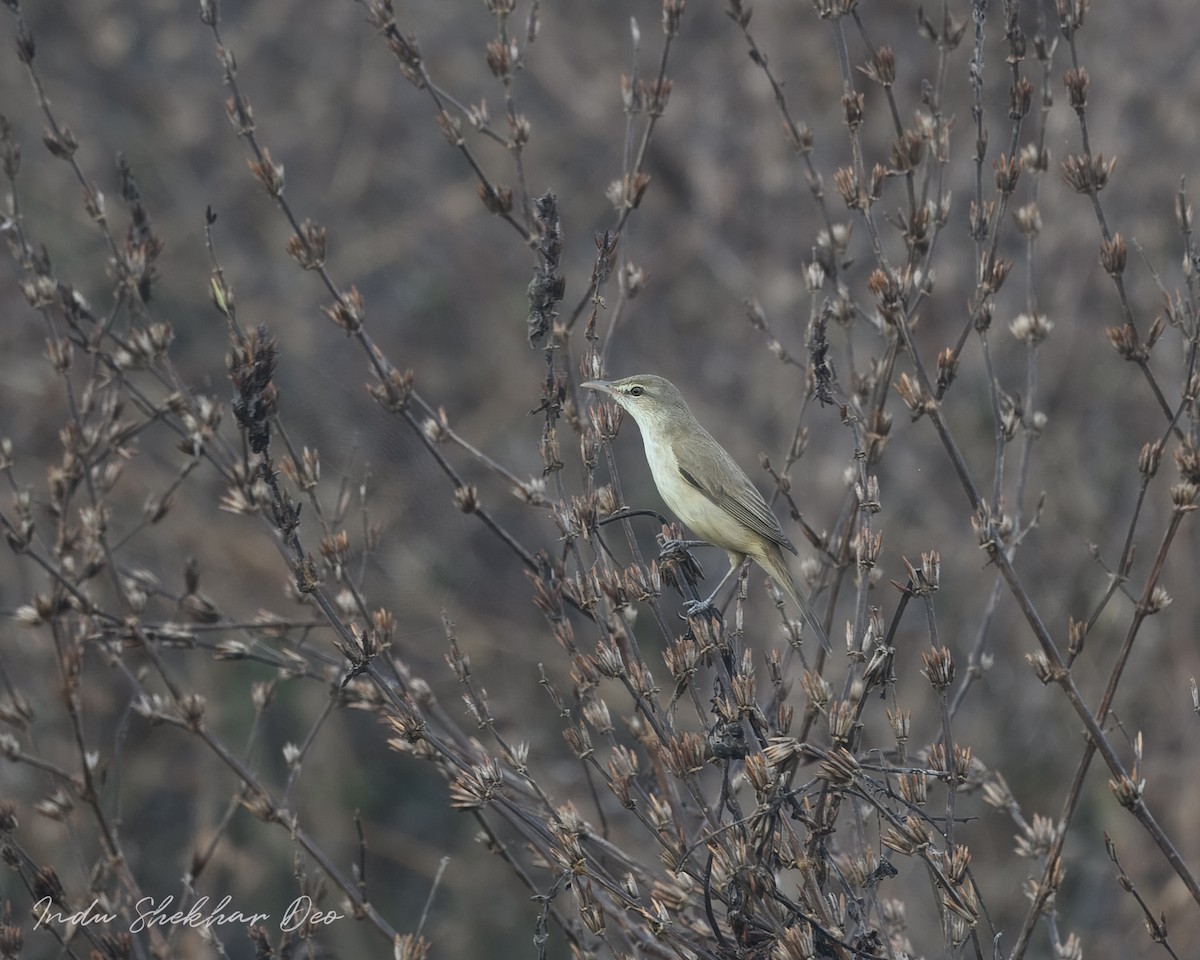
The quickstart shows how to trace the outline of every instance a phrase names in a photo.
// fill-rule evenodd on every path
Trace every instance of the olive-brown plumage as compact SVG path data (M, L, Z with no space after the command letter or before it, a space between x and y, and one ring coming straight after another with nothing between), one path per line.
M798 590L782 551L797 552L761 494L725 449L699 424L676 386L660 376L644 374L613 381L588 381L582 386L607 393L635 419L642 435L646 455L657 489L672 512L699 537L727 552L732 567L716 589L749 557L765 570L796 603L828 651L830 643Z

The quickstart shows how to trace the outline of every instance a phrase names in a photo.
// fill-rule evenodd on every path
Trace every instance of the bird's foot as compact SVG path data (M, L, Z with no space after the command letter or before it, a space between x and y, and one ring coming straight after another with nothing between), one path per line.
M659 540L660 548L660 556L666 556L672 554L681 554L689 551L693 547L706 545L704 541L668 538Z
M721 612L711 596L707 599L686 601L683 605L684 619L703 619L724 622Z

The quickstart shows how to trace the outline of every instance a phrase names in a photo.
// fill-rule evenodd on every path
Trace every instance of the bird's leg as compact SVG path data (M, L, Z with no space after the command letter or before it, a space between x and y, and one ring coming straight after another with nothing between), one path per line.
M749 558L742 558L737 562L738 572L737 582L739 590L747 583L751 564ZM734 597L731 595L730 600Z
M714 601L717 594L735 572L743 570L745 566L746 557L730 553L731 566L721 580L706 599L699 601L689 601L684 604L684 608L688 616L717 611L717 607Z

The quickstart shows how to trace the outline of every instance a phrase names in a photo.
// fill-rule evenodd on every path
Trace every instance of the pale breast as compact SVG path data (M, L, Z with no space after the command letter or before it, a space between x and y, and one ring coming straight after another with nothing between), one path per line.
M697 537L720 548L743 554L755 553L761 544L759 538L694 486L683 478L669 444L658 444L652 449L650 444L645 443L645 452L658 491L671 512Z

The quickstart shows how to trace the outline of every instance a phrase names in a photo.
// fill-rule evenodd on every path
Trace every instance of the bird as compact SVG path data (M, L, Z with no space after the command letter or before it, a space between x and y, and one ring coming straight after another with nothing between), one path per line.
M829 640L798 588L787 565L784 550L797 553L765 499L733 458L695 418L681 392L668 379L652 374L640 374L616 380L589 380L580 386L606 394L632 416L639 428L656 488L672 513L703 541L726 551L731 567L709 597L694 608L709 607L718 591L749 557L786 592L812 627L825 650L831 652Z

